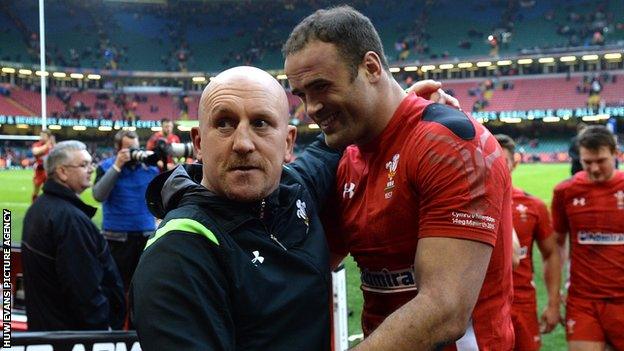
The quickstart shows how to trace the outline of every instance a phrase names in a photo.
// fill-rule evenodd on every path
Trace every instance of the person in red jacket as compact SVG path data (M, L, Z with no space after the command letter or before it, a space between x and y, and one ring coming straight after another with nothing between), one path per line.
M615 162L618 152L615 137L605 126L588 126L578 138L579 154L583 170L555 187L552 202L552 213L554 230L558 233L562 252L567 238L569 242L570 270L568 293L566 301L566 334L570 350L604 350L608 343L617 350L624 350L624 275L624 172L615 169Z
M174 123L170 119L164 118L161 121L161 131L155 132L148 140L146 144L146 150L153 150L157 147L159 140L164 140L168 144L176 143L180 143L180 137L173 133ZM161 170L172 169L174 166L174 161L172 157L168 155L167 160L167 165L161 164L160 160L158 166Z
M561 281L560 258L556 238L553 231L548 210L544 202L538 198L514 187L512 194L512 211L514 228L520 244L519 265L513 272L514 298L512 309L512 320L514 325L515 339L515 350L539 350L541 345L540 332L549 333L560 323L561 319L559 311L560 305L560 285ZM536 293L533 278L533 265L532 252L534 241L538 246L543 260L543 275L548 293L548 302L538 322ZM503 149L511 173L516 167L519 161L514 158L515 150L515 144L512 138L503 134L499 134L495 137Z
M47 178L44 168L44 159L55 145L55 136L48 130L42 130L40 134L40 140L34 143L33 144L31 150L35 158L34 171L33 184L32 203L38 197L41 187L45 182Z

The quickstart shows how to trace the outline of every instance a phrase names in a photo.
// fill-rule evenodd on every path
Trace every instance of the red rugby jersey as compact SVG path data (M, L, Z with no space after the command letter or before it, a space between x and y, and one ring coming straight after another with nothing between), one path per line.
M582 171L555 187L552 204L553 227L559 233L569 233L570 251L570 278L569 295L584 298L624 298L624 173L618 170L610 181L597 183L590 181L586 172Z
M160 132L155 132L148 140L146 144L146 149L148 150L152 150L156 147L156 143L159 139L163 139L164 138L167 142L168 144L175 143L180 143L180 138L176 135L172 133L168 134L165 138L161 130Z
M510 316L512 295L511 182L502 152L495 138L481 125L461 112L428 101L410 94L402 102L382 134L364 146L350 146L345 152L338 168L335 197L327 227L328 242L333 253L344 255L351 252L361 271L361 287L364 298L362 321L364 333L368 336L389 314L417 295L413 266L418 239L426 237L448 237L478 241L494 247L486 277L472 316L472 323L465 337L459 341L482 350L509 350L513 344L513 329Z
M44 153L39 155L40 156L35 156L35 164L36 168L38 168L43 169L44 159L49 153L51 149L47 149ZM33 143L32 148L44 146L46 142L41 141L37 141Z
M514 188L512 194L512 203L513 225L518 237L521 249L520 264L513 272L514 296L514 303L536 303L535 290L533 282L533 272L532 251L534 240L540 241L544 240L553 234L550 218L546 205L538 198L530 195L519 189Z

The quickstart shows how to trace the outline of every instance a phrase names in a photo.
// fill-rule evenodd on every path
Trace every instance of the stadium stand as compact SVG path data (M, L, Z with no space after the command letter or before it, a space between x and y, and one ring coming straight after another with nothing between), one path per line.
M170 71L215 71L234 65L251 64L270 69L280 68L282 64L280 49L290 30L298 20L316 8L331 5L331 1L294 0L265 2L260 7L248 2L217 1L196 3L192 6L167 6L156 4L136 4L120 2L72 1L46 1L48 62L57 66ZM390 61L400 60L404 61L514 54L557 48L600 46L624 40L624 6L621 1L600 1L590 5L583 0L557 1L518 1L460 2L448 0L427 1L399 0L376 2L359 0L348 2L369 16L378 28ZM0 7L0 58L6 61L37 63L38 33L37 5L35 1L4 1ZM497 47L494 54L492 41L486 38L490 35L496 38ZM282 17L276 21L275 13L282 13Z
M499 84L494 90L488 106L482 110L489 111L520 110L539 109L575 108L586 106L588 95L577 92L576 88L581 75L577 75L574 79L569 79L564 76L558 75L557 76L505 77L506 81L513 83L513 89L502 90ZM472 80L460 80L444 81L445 89L452 92L461 102L463 106L470 107L477 101L478 96L471 96L470 91L478 86L483 80ZM624 89L624 75L616 75L614 83L605 83L601 96L606 104L616 104L622 102Z

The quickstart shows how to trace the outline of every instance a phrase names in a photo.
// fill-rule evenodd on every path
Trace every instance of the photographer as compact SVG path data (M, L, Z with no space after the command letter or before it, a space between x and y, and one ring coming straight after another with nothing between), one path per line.
M95 183L93 187L93 197L99 202L103 202L103 235L108 241L114 259L118 267L123 280L125 292L127 292L135 269L148 237L155 231L155 220L148 210L144 195L149 183L159 172L158 168L140 161L146 161L142 156L146 152L138 150L139 146L138 134L132 131L123 130L116 133L114 140L117 155L104 160L97 166Z
M156 132L151 136L147 142L146 149L148 150L155 151L163 146L160 145L163 141L167 145L174 143L180 143L180 139L177 135L173 133L173 129L174 125L170 119L164 118L161 121L161 131ZM159 161L158 165L163 171L175 168L174 158L169 154L166 159L166 164Z

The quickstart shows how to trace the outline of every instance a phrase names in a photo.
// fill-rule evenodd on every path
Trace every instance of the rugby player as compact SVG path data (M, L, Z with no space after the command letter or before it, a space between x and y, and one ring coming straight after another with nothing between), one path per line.
M567 338L570 350L604 350L608 343L618 350L624 350L624 173L615 168L615 162L618 152L614 135L605 126L589 126L578 136L579 153L583 171L576 173L573 177L558 184L554 190L552 205L553 226L558 235L559 244L563 247L567 238L569 242L570 272L565 321Z
M513 273L514 297L512 308L512 318L515 335L515 350L539 350L541 345L540 332L549 334L560 322L560 294L559 290L561 278L560 259L556 237L553 231L548 210L544 202L514 186L512 194L512 211L514 228L519 241L519 266L515 268ZM532 252L534 241L538 246L543 260L543 274L548 296L548 301L538 323L536 294L533 279L533 265ZM506 135L498 134L496 138L503 149L510 172L515 169L519 161L514 158L515 146L513 139Z

